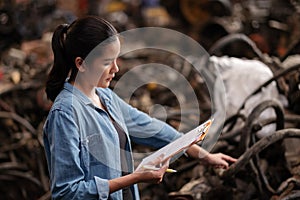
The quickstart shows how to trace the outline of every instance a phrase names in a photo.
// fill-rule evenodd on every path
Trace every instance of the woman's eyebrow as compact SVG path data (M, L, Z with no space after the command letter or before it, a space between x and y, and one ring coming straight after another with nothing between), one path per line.
M112 61L116 59L114 58L106 58L108 59L104 59L104 61Z
M105 58L104 61L113 61L119 58L119 55L118 57L110 58Z

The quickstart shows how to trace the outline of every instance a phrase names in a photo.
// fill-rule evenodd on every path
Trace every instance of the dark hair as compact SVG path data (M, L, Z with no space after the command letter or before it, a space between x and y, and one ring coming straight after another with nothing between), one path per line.
M75 64L75 58L78 57L85 59L90 52L97 46L104 41L111 38L113 36L117 36L117 32L115 28L108 22L101 18L96 16L87 16L76 20L70 25L65 24L59 25L56 29L53 34L52 41L52 48L54 55L54 61L53 66L48 76L46 84L46 93L48 98L53 102L57 96L62 89L65 81L69 74L71 73L70 78L71 80L75 80L78 70Z

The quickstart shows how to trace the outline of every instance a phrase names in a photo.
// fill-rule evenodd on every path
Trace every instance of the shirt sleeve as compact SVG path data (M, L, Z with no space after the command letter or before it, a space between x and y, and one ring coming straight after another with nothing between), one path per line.
M155 118L150 117L149 115L135 108L134 108L124 101L114 93L112 91L112 97L116 103L117 101L125 121L126 126L130 135L132 141L141 144L151 146L155 148L160 148L164 146L178 138L183 135L175 129L166 123Z
M80 139L77 125L71 115L59 110L53 110L47 120L44 127L44 141L49 170L50 174L52 197L54 199L108 199L109 195L109 187L108 180L97 177L93 179L85 181L85 173L81 166L80 157Z

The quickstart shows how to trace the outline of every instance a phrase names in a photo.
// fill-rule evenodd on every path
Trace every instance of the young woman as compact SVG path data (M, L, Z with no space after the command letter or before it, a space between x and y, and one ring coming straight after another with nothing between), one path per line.
M53 199L107 199L122 200L139 199L136 183L143 182L150 182L159 183L162 179L169 162L162 163L161 169L156 171L148 170L134 171L130 145L131 141L157 148L161 147L181 136L177 131L167 124L150 117L127 104L108 88L112 79L119 70L116 61L120 51L120 42L115 28L108 22L98 17L89 16L75 20L71 25L59 25L53 34L52 45L54 56L54 64L49 75L46 86L47 97L54 102L44 126L44 143L50 176L52 196ZM227 168L230 162L235 162L235 159L220 153L212 155L195 144L187 150L187 154L210 164Z

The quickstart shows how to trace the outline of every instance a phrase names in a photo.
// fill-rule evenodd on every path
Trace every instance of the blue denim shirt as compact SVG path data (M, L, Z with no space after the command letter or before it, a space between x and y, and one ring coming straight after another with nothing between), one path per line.
M46 155L50 177L52 196L53 199L82 199L86 200L91 199L105 199L122 200L122 191L120 190L110 194L108 180L122 176L121 175L120 153L118 135L111 121L107 112L93 105L89 98L70 84L66 82L63 89L57 97L50 111L44 126L44 142ZM126 132L128 141L132 141L137 143L159 148L165 145L181 136L175 129L165 123L150 117L144 113L132 107L117 96L114 92L109 89L97 88L97 93L110 115ZM126 150L128 159L131 164L131 173L133 170L133 164L130 144ZM134 184L134 195L136 200L139 200L138 187Z

